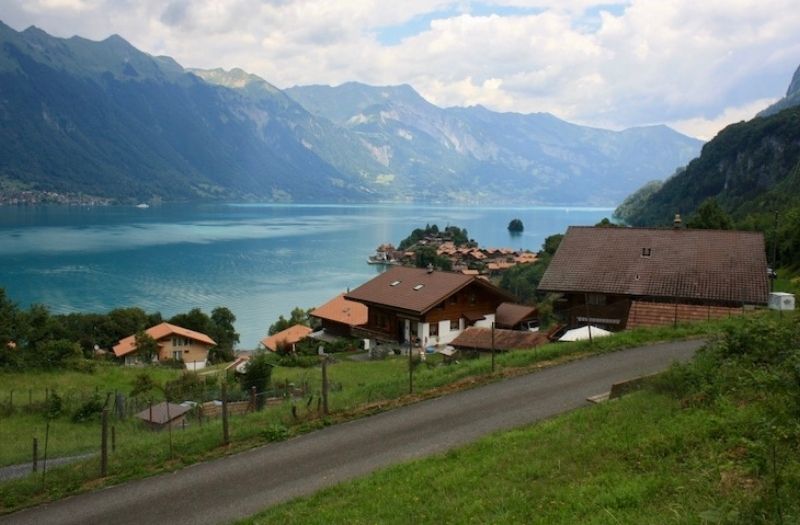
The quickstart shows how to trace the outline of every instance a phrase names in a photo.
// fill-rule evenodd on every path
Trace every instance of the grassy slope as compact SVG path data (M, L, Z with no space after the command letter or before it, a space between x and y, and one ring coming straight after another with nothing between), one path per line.
M245 523L544 523L549 524L670 523L697 522L700 513L726 507L725 483L740 482L734 466L726 466L729 446L703 411L682 411L678 403L663 396L645 393L607 404L583 409L527 428L499 434L447 454L387 469L371 476L324 490L316 495L270 509Z
M278 523L328 524L333 523L531 523L553 524L670 523L800 523L800 332L799 314L774 314L727 327L724 334L687 365L676 366L635 394L597 406L592 406L518 430L497 434L439 456L389 468L267 510L241 523L255 524Z
M407 362L404 357L374 362L354 362L342 358L329 369L330 380L342 386L330 395L331 419L320 419L316 412L317 398L308 409L302 399L297 401L298 419L291 417L291 403L284 403L264 411L231 418L231 446L221 447L221 426L219 421L208 422L201 426L194 423L173 435L173 453L170 459L167 433L150 433L130 422L118 424L117 452L111 455L108 478L98 479L98 460L94 459L48 472L48 486L43 490L38 480L30 478L0 484L0 513L71 494L179 468L200 461L257 446L271 439L269 429L275 425L287 427L289 435L304 432L332 422L361 416L429 396L441 395L447 391L499 379L503 376L529 372L551 363L653 342L713 333L730 320L719 323L633 331L597 341L590 347L587 342L549 345L531 350L517 351L497 356L498 372L492 376L489 358L467 360L450 366L420 365L415 372L415 396L407 396ZM44 416L15 414L0 421L3 443L20 442L2 455L5 464L27 459L32 435L37 435L42 444ZM51 432L50 456L99 448L99 431L97 423L73 424L65 415L53 423L59 426L56 432ZM312 393L318 394L320 369L277 368L274 374L275 382L291 381L296 382L309 381ZM72 381L98 381L104 374L99 372L85 377L75 377ZM14 380L25 386L27 374L22 374ZM116 368L123 374L131 373L130 382L138 370L128 372ZM37 377L42 389L47 376ZM57 373L53 378L68 382Z

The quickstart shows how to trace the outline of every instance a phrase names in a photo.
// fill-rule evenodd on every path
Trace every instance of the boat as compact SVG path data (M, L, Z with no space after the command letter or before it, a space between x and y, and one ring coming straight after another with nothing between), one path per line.
M136 208L145 209L149 208L150 207L149 204L145 203L140 203L135 206Z

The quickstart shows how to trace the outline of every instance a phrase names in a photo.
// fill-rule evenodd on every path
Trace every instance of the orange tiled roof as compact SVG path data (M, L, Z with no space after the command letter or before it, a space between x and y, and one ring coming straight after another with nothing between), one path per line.
M317 318L345 324L352 326L358 326L366 324L368 319L368 308L363 304L355 301L351 301L344 298L344 294L340 294L333 299L312 311L310 315Z
M215 341L205 334L167 323L163 322L144 331L157 342L173 335L178 335L184 337L212 346L216 345ZM135 334L120 340L118 344L112 348L117 358L136 351Z
M313 330L306 326L297 324L266 338L262 339L261 343L268 349L275 352L280 344L291 345L295 344L309 336Z

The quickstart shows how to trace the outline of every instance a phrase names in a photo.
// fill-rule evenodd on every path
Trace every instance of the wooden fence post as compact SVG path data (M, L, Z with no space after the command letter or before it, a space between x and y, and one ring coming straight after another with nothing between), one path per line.
M108 409L104 407L101 417L101 450L100 473L101 477L107 477L108 455Z
M322 402L323 414L327 416L329 413L329 405L328 401L329 387L329 383L328 379L327 368L328 360L326 356L322 356Z
M255 412L256 410L257 412L257 396L256 387L252 385L250 394L251 402L250 400L251 406L251 411Z
M32 466L32 472L37 472L38 468L38 441L36 437L34 437L33 440Z
M113 424L111 427L111 451L115 453L116 447L116 436L115 427Z
M47 458L49 437L50 421L48 417L46 425L45 441L44 448L43 468L42 483L42 489L44 489L46 485Z
M222 382L222 408L223 445L229 445L230 441L229 432L228 417L227 394L227 389L226 382Z

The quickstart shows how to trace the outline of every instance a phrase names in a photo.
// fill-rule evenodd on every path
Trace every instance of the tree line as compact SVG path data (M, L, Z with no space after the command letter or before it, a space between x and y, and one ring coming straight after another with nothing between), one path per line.
M86 313L52 314L46 306L36 304L26 309L20 307L8 298L4 289L0 287L0 369L48 369L62 367L80 369L90 369L96 348L108 351L122 338L143 333L147 329L164 321L192 330L204 333L216 341L218 345L209 351L209 361L214 362L233 360L233 347L240 341L234 327L236 317L227 307L214 308L210 315L197 308L166 319L159 312L149 313L138 307L118 308L106 313Z

